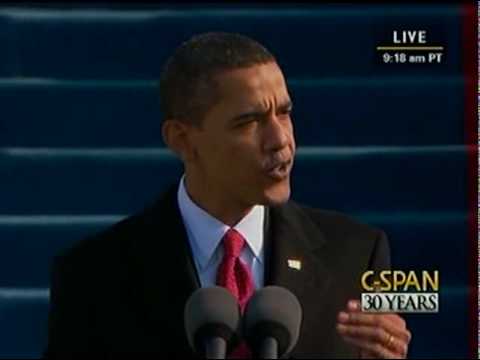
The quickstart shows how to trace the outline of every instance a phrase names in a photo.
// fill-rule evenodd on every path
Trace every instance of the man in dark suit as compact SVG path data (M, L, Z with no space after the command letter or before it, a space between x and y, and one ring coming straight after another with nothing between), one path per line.
M52 275L48 347L44 355L51 357L90 353L107 356L122 353L154 352L170 357L193 357L182 326L184 305L191 294L199 287L223 285L222 281L228 256L235 266L230 278L234 280L234 293L240 302L247 301L252 291L267 285L280 285L297 295L303 309L303 319L299 342L290 355L294 358L352 357L401 358L406 356L411 335L402 319L396 314L368 314L359 312L360 277L364 271L390 268L389 249L385 233L339 213L302 206L290 200L290 171L293 165L295 148L291 111L292 106L283 75L273 55L255 41L240 35L221 33L208 33L194 37L180 46L166 64L161 81L161 97L165 120L162 126L164 142L183 160L185 175L149 207L143 211L84 241L55 259ZM234 256L229 253L230 240L240 241L239 253Z

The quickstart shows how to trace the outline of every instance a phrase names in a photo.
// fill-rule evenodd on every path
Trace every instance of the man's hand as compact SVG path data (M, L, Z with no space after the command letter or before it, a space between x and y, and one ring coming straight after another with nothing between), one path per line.
M398 314L382 314L362 313L360 310L360 302L356 300L349 300L346 311L339 312L338 317L337 330L345 341L359 348L361 358L372 358L401 359L406 358L411 337L411 333L406 327L405 321Z

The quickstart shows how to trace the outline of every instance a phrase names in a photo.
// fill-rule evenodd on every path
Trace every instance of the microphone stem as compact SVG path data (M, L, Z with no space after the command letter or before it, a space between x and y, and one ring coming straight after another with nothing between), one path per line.
M260 351L259 358L264 359L278 359L278 344L275 338L271 337L266 337L262 343L262 345Z
M210 338L205 341L205 355L206 359L225 359L226 350L227 350L226 342L223 338L219 337L212 337L214 338Z

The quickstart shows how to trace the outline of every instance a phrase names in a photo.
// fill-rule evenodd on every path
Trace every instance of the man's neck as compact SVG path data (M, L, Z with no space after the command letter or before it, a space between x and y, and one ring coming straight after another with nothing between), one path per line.
M231 227L235 226L241 220L252 210L253 206L247 206L241 205L225 196L220 195L207 185L203 184L199 184L186 175L184 179L185 190L194 203L215 218L227 225Z

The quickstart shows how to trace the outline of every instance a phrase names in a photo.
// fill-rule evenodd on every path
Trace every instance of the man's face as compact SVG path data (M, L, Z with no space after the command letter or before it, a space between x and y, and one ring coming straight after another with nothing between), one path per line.
M275 62L224 72L216 77L218 101L207 113L201 129L191 129L192 140L197 151L197 157L195 167L195 178L201 181L206 191L216 194L223 201L235 201L239 204L250 206L257 204L274 205L287 201L290 195L290 171L292 167L295 151L295 143L292 122L290 116L291 102L282 72Z

